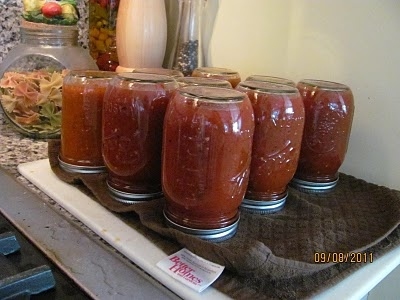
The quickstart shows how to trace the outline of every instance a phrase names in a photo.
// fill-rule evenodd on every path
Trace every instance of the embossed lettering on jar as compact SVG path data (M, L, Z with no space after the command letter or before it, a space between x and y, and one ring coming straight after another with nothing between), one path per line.
M255 127L249 183L245 198L241 207L246 210L259 213L271 213L281 210L284 206L288 194L287 186L295 173L299 157L304 124L304 106L298 90L294 87L269 82L253 81L245 81L240 83L236 89L247 94L252 103L255 117Z
M339 174L339 169L343 162L347 151L350 135L354 111L354 102L353 95L349 87L343 84L319 80L301 80L297 86L302 96L305 108L306 119L298 168L292 182L293 186L306 191L321 192L328 191L336 186Z

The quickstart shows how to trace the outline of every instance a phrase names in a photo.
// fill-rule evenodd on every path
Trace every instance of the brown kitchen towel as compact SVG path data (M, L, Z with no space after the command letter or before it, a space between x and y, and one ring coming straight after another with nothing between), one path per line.
M105 182L107 174L85 175L68 173L59 168L58 161L60 142L52 139L49 143L49 157L51 168L60 179L71 184L81 183L80 188L87 189L93 194L92 198L110 210L119 213L126 218L126 212L134 212L139 218L141 224L155 232L168 242L182 246L207 259L225 266L226 270L223 275L213 286L230 296L239 299L253 298L262 299L296 299L310 296L338 282L356 269L377 258L400 243L400 192L385 187L372 184L342 173L337 187L331 192L324 194L307 194L291 188L284 210L274 214L260 215L242 212L238 230L235 236L227 241L216 243L208 242L191 236L166 226L162 214L164 200L160 199L133 205L125 205L114 200L109 196ZM317 263L316 259L321 260L323 255L342 261L341 263Z

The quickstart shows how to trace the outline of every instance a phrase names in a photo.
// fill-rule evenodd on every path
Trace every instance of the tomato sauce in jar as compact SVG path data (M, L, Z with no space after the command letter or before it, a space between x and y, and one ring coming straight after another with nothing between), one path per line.
M161 157L163 124L165 112L171 96L178 85L172 77L154 74L128 73L119 73L111 82L105 94L103 110L103 157L109 174L107 182L111 195L118 201L128 203L152 199L162 196L161 179Z
M167 222L174 227L206 239L229 237L236 231L237 224L239 217L239 207L243 199L247 187L248 181L254 123L253 111L250 101L245 94L231 89L197 86L181 87L171 100L166 113L164 127L162 181L166 204L164 212Z
M62 105L61 146L59 160L61 168L69 172L90 173L104 172L105 170L101 149L102 145L101 139L103 98L108 84L116 73L103 71L72 71L63 79L62 94Z
M349 87L344 84L326 81L309 79L300 81L297 86L303 99L306 119L302 144L298 167L295 175L292 181L293 186L302 190L316 192L322 192L331 190L337 184L339 173L338 171L344 160L347 151L354 111L354 101L352 92Z
M238 85L241 80L240 74L238 72L231 69L226 68L208 67L202 67L200 68L196 68L192 73L192 77L196 77L213 78L225 80L230 82L232 87L234 88Z
M240 83L236 89L247 94L253 106L255 121L255 129L253 141L252 156L248 189L241 207L246 210L259 213L271 213L281 210L284 206L287 195L287 186L295 173L299 157L305 118L304 107L299 91L294 87L274 83L257 81L245 81Z

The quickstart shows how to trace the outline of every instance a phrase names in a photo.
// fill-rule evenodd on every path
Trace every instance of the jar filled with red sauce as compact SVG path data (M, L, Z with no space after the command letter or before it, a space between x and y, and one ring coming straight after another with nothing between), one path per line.
M189 77L182 77L177 79L178 84L182 87L191 85L198 86L208 86L213 87L228 88L232 88L232 86L230 82L226 80L213 78L195 77L191 77L187 76Z
M130 73L119 73L111 82L104 97L103 116L103 156L108 172L107 184L111 195L115 200L125 203L131 203L158 198L162 196L161 179L161 157L163 124L165 112L171 96L179 84L172 77L154 74Z
M300 94L295 87L268 82L254 81L244 81L239 84L236 89L247 94L253 106L255 121L255 128L253 144L249 183L245 197L241 206L245 210L258 213L272 213L281 210L284 206L288 194L287 187L296 170L300 152L305 117L304 108Z
M344 160L348 145L351 129L354 111L354 101L352 92L348 86L340 83L318 80L307 79L299 82L297 86L303 99L306 119L305 124L301 150L298 167L295 175L292 181L292 185L297 188L305 191L320 192L328 191L335 187L338 181L339 172L338 171Z
M230 82L233 88L234 88L238 85L241 80L240 74L238 72L231 69L226 68L210 67L200 67L202 68L198 68L194 69L191 76L193 77L197 77L214 78L219 79L226 80Z
M108 85L115 73L104 71L72 71L63 79L62 92L62 105L63 109L61 125L61 146L59 158L60 167L69 172L88 173L95 173L105 171L101 148L102 144L101 139L103 98Z
M293 81L292 80L280 77L271 76L263 75L251 75L246 78L246 81L258 81L275 83L287 85L294 87L296 87L296 83Z
M204 239L213 240L227 239L235 234L239 219L239 207L243 199L247 187L248 181L254 123L253 111L250 101L246 95L232 89L198 86L187 86L179 89L171 100L166 113L164 125L162 181L166 204L164 211L165 218L170 226Z

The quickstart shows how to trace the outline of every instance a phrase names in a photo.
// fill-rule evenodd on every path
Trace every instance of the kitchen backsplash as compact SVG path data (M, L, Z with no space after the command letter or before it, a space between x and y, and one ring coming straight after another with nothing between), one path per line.
M0 64L4 58L12 47L16 45L20 41L20 37L19 26L23 7L22 0L0 0ZM79 31L79 35L78 40L80 45L86 48L88 43L88 0L77 0L78 8L80 16L80 19L78 23Z

